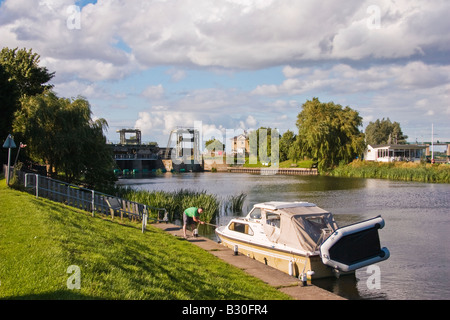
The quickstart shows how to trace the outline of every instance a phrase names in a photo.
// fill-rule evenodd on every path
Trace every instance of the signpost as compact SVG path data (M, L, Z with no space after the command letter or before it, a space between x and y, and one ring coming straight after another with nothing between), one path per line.
M3 145L3 148L8 148L8 162L6 176L6 181L7 185L9 185L10 175L10 168L11 150L12 148L16 148L16 145L11 135L12 134L9 134Z

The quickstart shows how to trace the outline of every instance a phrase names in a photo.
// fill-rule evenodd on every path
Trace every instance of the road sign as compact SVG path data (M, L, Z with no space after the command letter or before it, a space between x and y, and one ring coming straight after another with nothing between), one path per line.
M9 134L3 145L3 148L16 148L16 145L11 135L12 134Z

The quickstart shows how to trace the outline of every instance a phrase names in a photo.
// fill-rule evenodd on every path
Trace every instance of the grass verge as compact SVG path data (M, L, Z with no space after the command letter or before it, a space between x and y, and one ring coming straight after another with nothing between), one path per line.
M406 162L401 162L381 163L356 160L351 163L346 165L340 165L328 173L330 175L340 177L382 178L380 179L386 179L421 182L444 183L450 183L450 165L446 164L426 164Z
M157 300L215 300L226 299L230 300L245 299L290 299L287 295L219 259L184 240L178 239L149 225L146 233L142 233L139 224L121 223L99 216L93 217L88 213L43 199L37 199L29 194L8 188L3 178L0 182L0 299L97 299L138 300L142 299ZM68 272L68 268L73 265L80 268L80 289L69 290L67 284L73 274Z

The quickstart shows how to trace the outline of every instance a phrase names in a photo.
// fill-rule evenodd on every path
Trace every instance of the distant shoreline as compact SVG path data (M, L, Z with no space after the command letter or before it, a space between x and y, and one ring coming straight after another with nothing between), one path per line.
M330 171L327 174L331 176L340 177L374 178L394 180L433 183L450 183L450 164L428 164L405 162L398 162L382 163L356 160L351 163L346 165L341 165Z

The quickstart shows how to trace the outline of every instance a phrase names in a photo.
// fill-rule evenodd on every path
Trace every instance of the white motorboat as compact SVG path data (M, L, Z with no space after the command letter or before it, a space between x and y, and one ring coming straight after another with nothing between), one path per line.
M294 276L303 277L307 274L312 279L316 279L354 272L356 269L385 260L389 258L389 252L387 248L381 248L379 239L378 230L384 227L384 221L380 216L345 227L339 229L331 213L318 207L314 204L306 202L277 202L273 201L256 204L245 218L234 218L225 226L218 227L215 231L222 244L240 253L283 271Z

